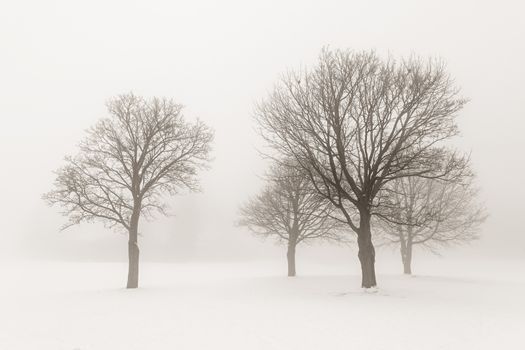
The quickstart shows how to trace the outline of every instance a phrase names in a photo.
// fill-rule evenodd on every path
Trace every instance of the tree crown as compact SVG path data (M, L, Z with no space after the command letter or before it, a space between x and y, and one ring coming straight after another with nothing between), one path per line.
M69 222L64 228L85 221L100 219L110 226L118 225L128 229L133 212L140 212L150 215L156 212L165 213L165 206L160 199L163 193L175 194L181 187L198 191L197 171L207 167L213 132L199 120L194 123L187 122L182 113L182 106L167 98L154 98L149 100L130 94L126 94L110 100L107 105L110 116L100 120L88 130L85 139L80 142L78 154L66 157L66 164L56 172L55 189L44 195L44 199L51 205L58 204L64 208L63 214L69 217Z
M465 165L467 158L450 151L442 142L458 134L455 117L466 102L459 94L441 61L434 60L424 61L413 58L399 61L381 59L373 52L331 51L324 49L315 68L287 73L269 96L257 106L256 115L263 136L278 153L296 160L309 176L318 192L343 211L351 227L356 231L360 229L352 220L348 206L369 212L378 193L385 184L397 178L412 176L444 178Z

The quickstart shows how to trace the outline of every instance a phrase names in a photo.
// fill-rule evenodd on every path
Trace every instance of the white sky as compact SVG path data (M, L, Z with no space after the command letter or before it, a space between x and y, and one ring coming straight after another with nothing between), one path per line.
M525 114L523 104L525 93L525 26L521 1L256 1L65 1L3 1L0 7L0 256L96 259L121 259L126 256L126 238L96 225L83 225L59 234L58 229L65 219L41 201L41 194L51 189L54 176L51 172L60 165L65 154L73 152L85 129L106 113L104 103L110 96L131 91L141 95L171 97L186 106L185 115L200 118L216 129L212 169L202 175L203 194L170 198L175 216L142 226L142 254L147 258L241 258L265 256L267 251L278 252L271 244L263 245L255 238L233 226L239 205L259 188L264 165L256 151L262 143L254 131L252 115L254 102L264 97L280 74L287 69L312 64L324 44L335 48L376 49L380 54L438 56L447 62L451 73L471 101L461 114L460 123L463 135L457 142L466 152L471 151L483 197L491 216L485 225L483 240L464 251L469 254L525 256L523 162ZM322 246L324 253L336 249Z

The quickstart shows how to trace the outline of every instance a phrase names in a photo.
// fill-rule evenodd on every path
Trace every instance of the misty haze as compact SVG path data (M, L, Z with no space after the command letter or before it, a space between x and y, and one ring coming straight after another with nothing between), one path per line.
M83 3L60 0L41 2L28 0L0 4L0 148L1 156L0 207L0 349L98 350L137 349L516 349L525 348L525 237L523 230L523 157L525 56L523 6L519 1L237 1L95 1Z

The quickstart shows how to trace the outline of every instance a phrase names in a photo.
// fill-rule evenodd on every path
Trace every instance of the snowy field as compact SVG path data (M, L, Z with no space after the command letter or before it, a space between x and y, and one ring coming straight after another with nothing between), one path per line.
M392 272L378 274L380 289L375 295L360 291L358 274L345 272L345 267L298 265L301 276L291 279L279 274L284 272L283 266L275 263L183 263L177 264L143 263L141 273L141 288L137 290L124 290L126 265L118 263L44 263L4 264L0 271L2 278L0 294L0 349L76 350L103 349L359 349L525 349L525 264L513 262L492 264L446 262L426 266L420 262L418 269L429 273L410 277Z

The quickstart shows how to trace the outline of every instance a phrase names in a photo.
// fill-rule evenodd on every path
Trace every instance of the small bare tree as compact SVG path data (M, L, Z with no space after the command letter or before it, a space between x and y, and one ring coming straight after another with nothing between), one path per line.
M58 204L64 209L63 214L69 217L69 221L64 228L83 222L90 222L100 220L110 227L119 227L127 231L129 236L129 267L127 288L137 288L139 268L138 227L141 214L150 217L154 212L166 213L161 197L166 193L175 194L179 189L186 188L192 190L198 190L196 175L198 170L206 167L209 160L210 144L213 138L213 132L200 121L193 123L186 122L181 112L182 106L170 100L155 98L148 100L129 94L112 99L107 105L110 117L102 119L93 127L87 131L87 137L80 143L79 152L75 157L65 157L66 165L58 170L54 190L44 195L44 199L51 205Z
M273 165L267 177L268 185L261 193L241 207L239 225L247 227L257 235L274 237L287 244L288 276L296 276L296 265L295 258L297 245L303 242L307 242L318 239L340 240L341 222L332 217L334 209L330 202L319 196L306 176L298 168L285 163Z
M323 50L317 66L312 69L288 73L281 81L267 99L258 105L256 116L263 136L277 154L295 159L310 179L317 192L337 208L357 237L362 274L362 288L376 287L375 255L370 224L374 209L378 204L378 193L389 182L401 177L418 176L441 178L449 176L452 170L463 166L466 158L448 152L443 141L457 134L455 116L465 103L454 86L442 63L430 60L426 63L416 59L396 61L380 59L375 53Z
M473 176L466 176L453 181L447 181L417 177L402 178L392 181L386 190L387 199L381 207L376 210L376 215L380 236L386 244L399 245L405 275L412 273L411 265L414 245L424 247L434 252L444 245L465 243L478 238L478 231L486 216L484 208L476 202L477 196L477 191L473 186Z

